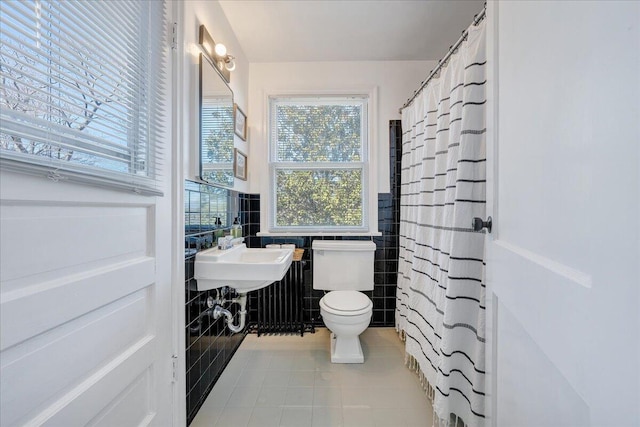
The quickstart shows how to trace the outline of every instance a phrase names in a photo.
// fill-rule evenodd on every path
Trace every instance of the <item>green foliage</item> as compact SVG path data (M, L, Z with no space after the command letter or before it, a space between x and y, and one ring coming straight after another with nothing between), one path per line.
M277 191L276 198L277 207L276 226L344 226L357 227L362 225L362 169L339 169L337 170L278 170L276 174Z

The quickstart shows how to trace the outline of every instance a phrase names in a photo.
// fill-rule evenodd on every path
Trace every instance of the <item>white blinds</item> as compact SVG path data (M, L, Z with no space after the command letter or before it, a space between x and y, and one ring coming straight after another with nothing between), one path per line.
M271 129L274 145L273 160L279 162L360 162L364 159L365 138L366 98L349 98L327 97L318 99L294 98L275 98L271 100L272 125Z
M162 114L165 34L164 1L79 1L29 0L31 1L0 1L0 77L3 81L0 96L0 157L3 167L21 171L48 174L50 178L80 181L132 190L145 194L161 194L157 186L162 150Z

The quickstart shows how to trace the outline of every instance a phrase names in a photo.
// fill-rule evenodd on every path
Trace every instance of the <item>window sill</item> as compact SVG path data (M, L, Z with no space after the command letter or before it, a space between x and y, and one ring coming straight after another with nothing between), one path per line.
M256 234L259 237L281 237L304 236L331 236L354 237L364 237L362 236L371 237L382 236L382 233L378 231L370 232L307 232L303 231L297 232L263 232L261 231Z

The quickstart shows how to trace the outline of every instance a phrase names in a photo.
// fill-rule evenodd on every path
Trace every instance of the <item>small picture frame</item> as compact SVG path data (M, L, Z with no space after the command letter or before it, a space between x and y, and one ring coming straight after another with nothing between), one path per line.
M246 181L247 179L247 155L242 152L236 148L234 148L234 176L239 179Z
M243 141L246 141L247 135L247 118L244 112L239 108L237 104L234 103L234 126L235 134L239 136Z

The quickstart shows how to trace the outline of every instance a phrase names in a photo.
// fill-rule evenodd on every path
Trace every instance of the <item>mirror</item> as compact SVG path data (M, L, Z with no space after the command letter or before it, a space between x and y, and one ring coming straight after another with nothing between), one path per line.
M234 181L233 159L234 155L234 127L233 104L233 93L213 64L202 52L200 58L200 178L209 183L227 187L233 187Z

